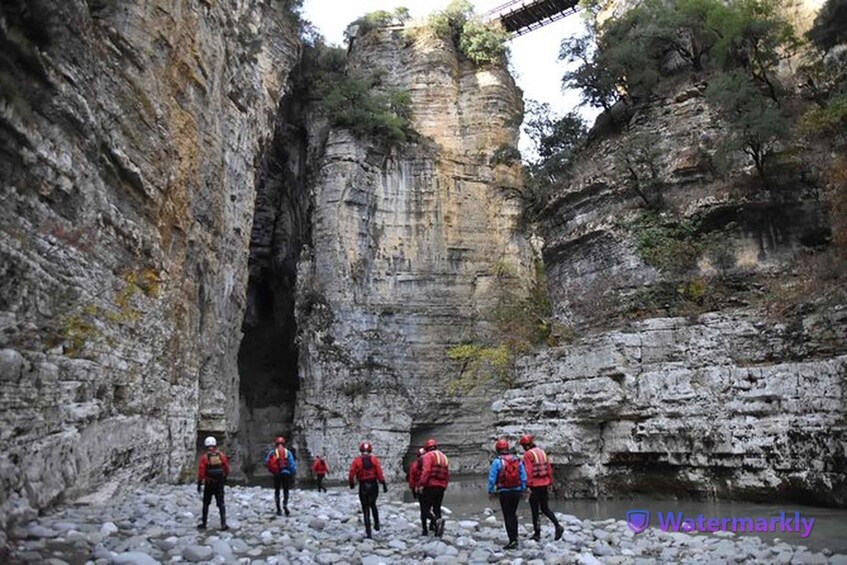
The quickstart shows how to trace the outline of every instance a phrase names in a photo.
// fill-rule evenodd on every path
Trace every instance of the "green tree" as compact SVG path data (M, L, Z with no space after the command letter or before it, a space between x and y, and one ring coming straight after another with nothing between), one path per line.
M594 38L590 33L565 39L561 43L559 58L567 63L578 63L577 68L566 72L561 80L564 88L572 88L580 90L583 104L603 108L607 112L618 98L615 77L606 65L604 60L598 58L598 48Z
M728 10L716 11L709 23L712 28L721 30L721 35L714 48L717 60L725 70L743 69L756 81L766 88L771 99L777 102L784 91L776 76L776 69L782 59L786 58L799 44L791 24L784 19L781 12L781 2L777 0L733 0Z
M706 93L708 101L715 107L726 122L729 132L724 142L729 149L739 149L749 156L762 180L767 183L767 164L779 143L788 140L791 135L791 122L781 108L772 99L762 96L757 86L749 77L734 71L720 76L709 84Z
M452 0L444 10L436 12L430 15L427 22L429 27L438 36L452 41L458 47L464 25L472 17L474 12L472 4L467 0Z
M847 43L847 0L827 0L815 19L813 26L807 34L807 38L819 49L825 53L837 45Z
M469 59L478 65L495 64L500 64L504 63L508 55L507 43L510 37L499 22L485 22L475 19L468 19L463 26L459 44L460 51Z

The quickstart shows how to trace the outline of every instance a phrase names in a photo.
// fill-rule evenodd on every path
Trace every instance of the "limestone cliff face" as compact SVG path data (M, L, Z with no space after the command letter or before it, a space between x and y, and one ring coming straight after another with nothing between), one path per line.
M623 133L598 135L575 167L572 181L558 192L543 222L544 258L557 319L575 330L575 342L523 360L517 388L494 406L500 432L515 434L533 430L561 466L565 489L576 495L646 492L731 496L800 498L826 504L847 505L847 478L844 474L847 403L847 321L843 288L831 278L803 287L822 272L814 258L826 257L829 228L819 172L827 154L807 145L801 162L776 157L768 190L759 189L741 155L729 164L730 175L719 175L715 155L723 126L705 101L702 84L685 83L637 110ZM648 202L676 218L673 225L688 243L680 246L659 220L649 224ZM620 157L628 152L633 171Z
M524 283L532 277L532 254L526 240L514 230L518 207L506 199L507 189L517 186L520 170L515 166L491 166L488 161L499 145L515 146L522 98L512 79L503 68L479 68L460 58L451 44L422 35L410 41L400 32L378 31L354 39L348 61L354 72L380 71L385 89L405 89L411 94L414 126L423 138L402 148L386 149L377 141L364 142L345 131L330 130L314 184L311 250L302 258L298 280L298 306L300 329L300 382L295 419L305 450L328 455L330 467L344 465L362 439L373 441L391 476L398 474L403 456L429 436L437 437L451 458L453 471L477 469L487 462L482 449L491 428L488 392L467 398L447 395L446 388L460 370L445 359L447 347L472 337L496 290L492 286L498 265L508 265Z
M0 13L0 72L3 94L0 104L0 165L3 181L0 220L0 490L0 523L25 518L33 509L89 490L102 483L174 478L192 470L196 437L212 432L224 437L238 427L237 351L244 308L248 244L255 198L255 174L286 76L299 51L297 33L281 14L282 3L266 1L223 2L39 0L3 3Z

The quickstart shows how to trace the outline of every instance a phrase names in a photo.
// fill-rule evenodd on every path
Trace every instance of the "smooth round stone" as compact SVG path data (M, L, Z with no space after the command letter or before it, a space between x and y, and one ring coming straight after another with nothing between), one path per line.
M45 538L54 538L58 536L58 532L54 529L48 528L39 524L28 526L27 531L27 537L32 539Z
M343 562L343 556L339 554L335 553L321 553L316 556L315 560L321 565L331 565L335 563Z
M182 553L182 557L188 561L195 562L207 561L211 559L213 555L212 548L208 546L194 545L190 545L183 549Z
M119 553L112 558L112 563L115 565L157 565L160 563L148 554L141 552L134 551L132 552Z

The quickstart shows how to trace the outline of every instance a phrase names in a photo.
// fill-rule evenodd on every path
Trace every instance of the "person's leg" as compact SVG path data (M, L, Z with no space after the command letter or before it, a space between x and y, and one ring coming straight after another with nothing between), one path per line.
M202 507L201 528L206 528L207 524L208 512L211 501L213 495L213 491L208 484L204 484L203 489L203 500Z
M441 508L442 506L445 489L441 488L433 488L433 499L432 503L433 513L437 518L442 518L442 513Z
M276 507L276 514L281 515L282 513L280 503L280 490L282 483L282 476L277 474L278 475L274 475L274 495Z
M441 509L445 490L444 488L435 488L433 495L433 513L437 516L436 525L436 534L439 538L443 536L446 520L442 515Z
M379 494L379 486L375 483L372 491L369 497L369 502L373 518L373 527L375 531L380 531L380 524L379 515L377 507L377 501Z
M533 539L537 541L540 540L540 518L539 514L540 500L542 496L542 488L537 487L533 487L530 492L529 502L531 511L533 528L534 532Z
M517 547L518 533L517 509L520 499L520 493L510 492L500 494L501 508L503 513L505 526L509 540L509 546Z
M226 523L226 513L224 493L224 484L225 483L221 482L216 485L215 491L215 495L216 503L218 507L220 516L221 525L221 529L225 530L229 528Z
M319 493L322 492L322 483L324 476L325 475L318 474L317 477L317 489Z
M289 516L290 514L288 506L289 497L289 493L292 481L292 475L282 475L283 499L283 509L286 516Z
M362 509L366 535L367 539L372 537L370 515L370 507L368 497L368 492L365 484L359 483L359 494L360 504Z
M555 530L555 539L557 540L561 538L564 532L564 529L559 522L554 512L549 507L549 492L548 487L544 487L539 500L541 512L554 524Z
M432 514L431 509L432 503L429 490L430 489L424 488L419 496L421 522L423 535L428 535L428 523L431 519Z

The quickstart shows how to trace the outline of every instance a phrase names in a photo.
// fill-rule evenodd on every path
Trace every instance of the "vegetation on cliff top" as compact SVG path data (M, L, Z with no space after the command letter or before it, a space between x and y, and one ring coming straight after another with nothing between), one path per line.
M474 14L473 4L466 0L452 0L444 10L436 11L427 18L426 25L421 28L411 28L407 31L412 36L422 31L431 33L438 37L452 42L457 51L478 66L505 64L508 56L508 45L509 35L498 22L484 22ZM356 36L362 37L374 30L404 24L410 19L409 10L401 6L392 12L382 10L369 13L355 20L345 31L345 37L348 42L352 39L354 31Z

